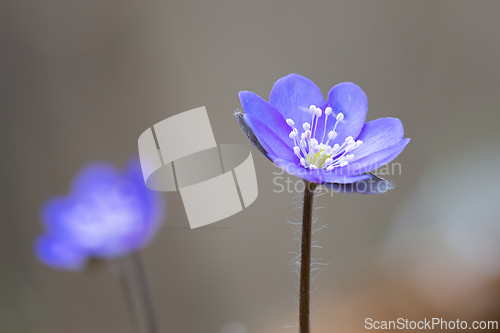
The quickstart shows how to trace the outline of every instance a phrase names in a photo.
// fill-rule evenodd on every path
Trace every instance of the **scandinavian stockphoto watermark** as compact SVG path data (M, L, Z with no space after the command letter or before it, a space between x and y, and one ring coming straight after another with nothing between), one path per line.
M156 191L174 191L179 190L191 228L196 228L216 222L233 215L252 204L258 196L257 180L252 156L248 146L233 144L223 144L217 145L205 107L199 107L168 118L154 125L142 133L138 141L140 161L144 180L147 187Z
M284 168L276 168L273 173L273 193L302 193L305 185L301 180L289 175L292 174L297 177L302 178L301 175L308 171L305 169L299 169L292 172L294 164L289 164L289 169L286 165ZM351 191L356 192L384 193L390 189L385 182L360 181L352 185ZM389 163L378 169L376 173L377 176L382 177L397 175L401 175L402 171L402 167L400 163ZM318 187L315 191L324 191L329 192L332 194L345 191L345 188L326 187L322 188ZM371 169L370 166L359 166L354 163L349 167L353 170L356 170L361 167Z
M437 329L444 330L466 329L479 330L498 330L499 326L498 321L474 321L470 324L466 321L458 320L445 320L442 318L433 318L429 319L425 318L422 320L410 320L403 318L399 318L396 320L383 321L374 320L371 318L366 318L364 327L369 330L373 329L377 330L382 329L394 329L409 330L407 329L416 330L414 329L423 330Z

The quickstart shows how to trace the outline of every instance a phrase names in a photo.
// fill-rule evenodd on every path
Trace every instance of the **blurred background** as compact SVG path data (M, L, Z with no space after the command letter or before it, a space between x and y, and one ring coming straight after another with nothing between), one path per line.
M237 93L247 89L267 98L275 80L292 72L311 78L326 94L333 85L345 81L355 82L367 93L369 102L368 120L389 116L400 118L412 142L395 161L401 164L401 174L386 176L398 186L393 192L375 196L349 195L321 195L316 201L318 225L329 224L313 237L324 250L315 252L315 259L327 264L313 284L313 332L363 332L365 318L384 320L438 318L449 320L500 320L500 179L496 174L500 160L499 134L500 42L499 1L211 1L49 0L43 1L5 0L0 3L1 189L0 196L0 332L75 333L132 332L130 315L115 274L106 269L90 273L69 273L48 268L35 260L32 242L43 229L39 216L40 206L51 196L66 193L73 176L85 163L101 159L121 166L136 152L138 135L153 124L175 114L205 105L218 143L249 143L231 113L240 107ZM298 193L276 193L280 188L273 183L277 169L253 148L260 196L247 210L213 225L221 228L183 229L189 225L179 193L168 193L168 214L163 228L142 252L160 332L264 333L297 331L297 278L290 263L299 245L288 222L300 217L300 210L294 209Z

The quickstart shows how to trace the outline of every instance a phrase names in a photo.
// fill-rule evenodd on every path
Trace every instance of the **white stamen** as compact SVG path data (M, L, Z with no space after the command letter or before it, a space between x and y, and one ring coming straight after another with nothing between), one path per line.
M328 145L328 147L327 145L325 149L324 147L324 151L325 155L329 156L331 155L333 151L332 147Z
M316 108L315 113L317 117L321 117L322 113L322 110L320 108Z
M318 120L321 115L321 109L318 108L317 107L313 113L313 116L311 122L313 127L312 131L312 135L314 138L316 133Z
M323 110L312 104L309 109L312 117L311 121L302 123L303 132L299 133L299 130L295 126L294 120L290 118L286 119L286 123L293 129L289 134L290 139L294 140L293 152L299 159L301 165L305 168L312 170L323 170L330 171L336 168L345 166L354 159L355 155L349 153L364 143L362 140L356 140L351 136L346 137L342 144L336 143L333 147L329 145L330 141L338 137L336 130L337 126L344 118L344 113L337 113L335 124L331 130L327 132L328 117L333 113L332 107L327 107ZM317 130L319 119L324 114L325 118L322 121L321 129ZM298 139L300 133L300 140Z
M331 107L327 107L325 110L325 118L324 122L323 135L321 141L324 142L326 133L326 129L328 120L328 116L330 115L332 111Z
M345 149L345 152L348 153L352 151L355 147L356 143L354 142L350 142L352 143L349 143Z
M336 139L337 133L334 131L330 131L328 134L328 141L333 140L335 137Z

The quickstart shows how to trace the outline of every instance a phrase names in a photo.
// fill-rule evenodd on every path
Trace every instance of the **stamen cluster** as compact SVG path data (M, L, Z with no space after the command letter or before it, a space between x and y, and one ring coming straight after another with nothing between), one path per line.
M327 133L327 120L333 111L331 107L327 107L324 112L324 127L321 142L316 139L316 133L320 133L318 129L318 119L323 116L323 111L314 105L310 105L309 111L312 116L311 123L305 121L302 125L303 131L300 135L299 141L299 132L295 126L295 122L291 119L286 119L287 124L293 129L289 135L290 139L294 140L293 152L299 157L301 165L305 168L312 170L320 169L330 171L336 168L347 166L354 156L351 152L364 143L360 140L355 141L352 136L347 137L341 146L337 143L332 146L328 144L338 136L336 131L338 124L344 120L344 114L340 112L336 115L336 121L332 130Z

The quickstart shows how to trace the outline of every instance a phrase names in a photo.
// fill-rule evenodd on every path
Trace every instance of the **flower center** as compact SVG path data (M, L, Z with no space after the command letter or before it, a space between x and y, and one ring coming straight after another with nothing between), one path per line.
M332 114L332 107L327 107L324 112L319 108L312 104L309 110L312 115L311 123L305 121L302 125L303 130L300 134L299 140L299 132L295 126L295 122L291 119L287 119L286 122L292 129L289 135L290 139L294 140L295 144L293 148L295 154L299 157L301 165L305 168L312 170L320 169L330 171L336 168L346 166L355 157L351 152L364 143L360 140L356 141L350 136L345 139L341 146L337 143L332 146L328 143L337 137L336 129L339 123L343 121L344 117L343 113L339 113L335 116L336 121L332 130L327 133L326 129L328 117ZM324 129L318 129L318 120L324 115ZM320 143L316 137L316 133L318 138L322 138ZM319 135L321 130L323 134Z

